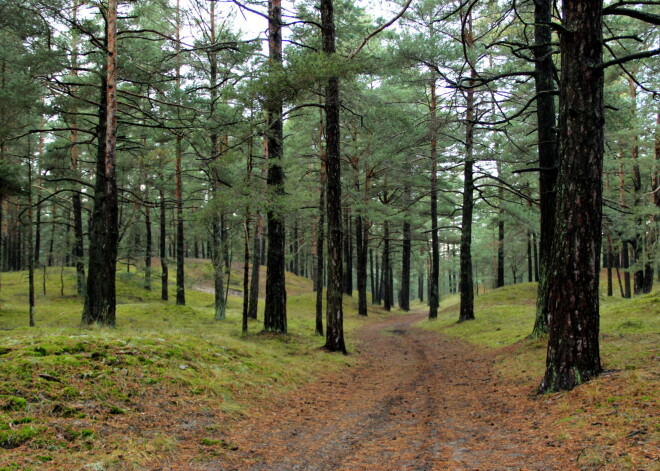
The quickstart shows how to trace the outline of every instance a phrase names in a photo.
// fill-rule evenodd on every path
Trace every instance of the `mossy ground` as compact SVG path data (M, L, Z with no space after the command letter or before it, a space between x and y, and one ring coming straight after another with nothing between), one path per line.
M43 292L42 270L37 275L36 327L27 327L27 273L3 273L0 295L0 432L0 470L59 469L141 469L156 456L177 452L189 430L201 430L209 436L195 443L204 453L220 453L228 447L221 436L229 421L235 420L272 396L324 373L356 361L356 357L330 354L321 349L325 339L314 334L314 297L310 280L287 274L289 335L262 334L261 321L251 321L247 335L241 333L242 298L230 295L226 320L213 321L213 295L189 288L208 288L210 270L208 262L192 260L187 280L186 307L160 300L160 284L155 278L151 291L144 290L142 272L118 272L117 328L80 328L82 301L76 294L73 269L48 268ZM350 333L367 320L357 317L355 301L346 298L346 326L349 349L355 349ZM230 288L238 291L239 269L234 266Z
M655 469L660 458L660 428L657 421L660 390L658 373L660 321L660 290L657 286L651 294L625 299L618 297L607 297L603 291L600 298L601 326L601 359L605 373L600 377L568 392L539 396L538 401L545 401L556 416L555 425L550 433L560 440L578 441L584 445L578 460L581 469L615 469L620 470ZM475 321L457 323L459 297L455 295L442 299L439 317L436 321L424 321L421 325L425 328L442 332L492 349L500 372L533 394L540 383L545 367L546 339L528 340L534 323L536 283L525 283L492 290L475 298Z

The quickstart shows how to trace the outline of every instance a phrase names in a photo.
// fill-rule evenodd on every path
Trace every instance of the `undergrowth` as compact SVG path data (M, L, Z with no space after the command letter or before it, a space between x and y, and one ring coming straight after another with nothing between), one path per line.
M82 301L75 293L75 272L71 269L48 268L44 288L41 270L36 277L37 292L36 327L27 327L27 273L3 273L0 295L0 463L0 470L57 469L143 469L188 445L185 436L201 429L208 435L204 442L195 441L195 446L207 448L224 441L222 435L230 423L281 392L354 361L354 357L330 354L321 349L325 339L314 334L315 297L309 280L288 274L288 335L263 334L261 321L250 321L248 334L241 334L242 297L229 297L226 321L213 321L213 295L189 288L208 285L208 269L202 261L192 261L185 307L160 300L160 284L155 279L150 291L144 289L142 273L118 273L117 328L80 328ZM355 350L349 334L366 320L358 318L354 301L346 300L346 326L349 349ZM238 282L238 267L231 276ZM264 310L260 300L259 317Z
M658 351L660 327L660 290L656 288L653 293L628 299L606 296L603 291L600 298L601 326L600 344L602 365L605 371L599 378L582 385L572 391L537 397L555 416L552 432L558 440L581 442L582 450L576 460L581 469L612 469L622 470L653 469L659 458L660 428L657 421L660 392L657 364L660 355ZM442 300L438 320L421 322L421 327L441 332L493 350L499 372L533 394L539 384L545 370L546 338L528 340L534 323L536 288L535 282L503 287L475 297L475 321L457 323L459 305L458 294Z

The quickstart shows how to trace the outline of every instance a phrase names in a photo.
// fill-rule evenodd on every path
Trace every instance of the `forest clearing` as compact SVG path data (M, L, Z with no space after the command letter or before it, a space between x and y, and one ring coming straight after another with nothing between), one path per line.
M183 470L660 470L658 408L660 304L660 0L0 0L0 470Z
M412 314L370 306L368 319L357 315L355 299L346 297L350 356L336 356L321 350L322 338L314 334L312 282L290 274L291 329L286 338L261 333L261 321L251 321L249 334L241 334L240 297L230 297L226 321L213 321L213 295L191 290L188 306L177 306L141 289L141 278L120 273L118 314L121 321L118 329L80 329L74 270L64 270L64 296L60 295L60 270L53 270L47 278L47 296L38 296L44 311L37 328L24 327L25 273L4 274L0 326L4 337L0 373L4 380L0 388L0 470L251 470L395 470L404 469L653 470L660 457L658 418L658 331L660 327L660 291L633 300L613 299L602 306L604 375L568 393L535 394L543 372L544 342L525 339L533 324L535 284L526 283L487 291L476 298L477 321L456 325L457 295L445 299L437 321L426 320L424 303L415 302ZM198 276L192 283L205 285L203 263L193 261L189 272Z

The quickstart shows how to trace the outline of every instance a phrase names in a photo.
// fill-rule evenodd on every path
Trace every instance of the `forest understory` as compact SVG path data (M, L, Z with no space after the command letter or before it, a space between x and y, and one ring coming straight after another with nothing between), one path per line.
M82 330L76 327L79 300L74 296L75 276L73 270L64 271L65 293L58 297L59 278L49 278L38 329L23 327L21 273L3 276L4 309L0 312L0 327L12 334L0 352L0 374L5 380L0 388L0 471L80 469L110 471L269 470L655 470L660 458L657 424L658 408L657 332L658 292L632 300L609 299L604 305L603 334L604 375L569 392L540 395L536 393L543 369L545 340L526 340L533 318L535 284L521 284L489 291L476 297L477 321L456 324L458 296L444 298L438 320L428 321L426 306L416 302L412 313L386 312L379 306L370 306L368 318L358 316L354 298L345 297L350 355L328 354L320 348L322 337L314 336L311 309L315 296L307 279L288 275L291 332L285 336L261 333L259 323L251 323L249 335L240 335L239 297L230 296L228 319L219 323L212 320L212 295L189 289L189 306L171 306L156 300L159 293L140 292L130 277L119 276L120 317L127 328ZM204 287L207 282L201 265L191 263L192 283Z

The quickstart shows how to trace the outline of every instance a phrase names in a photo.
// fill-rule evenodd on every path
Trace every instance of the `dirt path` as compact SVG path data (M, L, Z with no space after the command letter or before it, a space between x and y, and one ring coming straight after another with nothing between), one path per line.
M219 470L328 471L347 470L566 470L575 469L567 453L545 436L542 409L537 400L498 377L487 352L467 344L412 327L424 314L417 313L406 316L396 316L368 326L360 334L360 349L365 361L363 365L325 378L283 398L275 399L268 411L236 427L228 440L239 448L222 459L193 469Z

